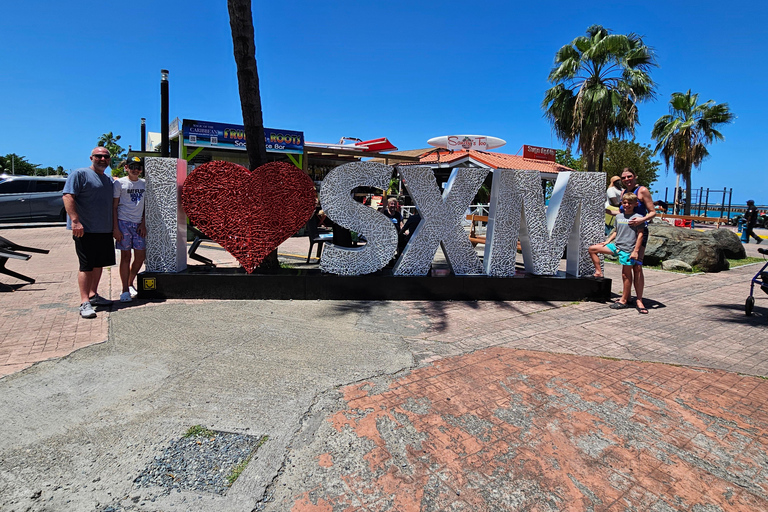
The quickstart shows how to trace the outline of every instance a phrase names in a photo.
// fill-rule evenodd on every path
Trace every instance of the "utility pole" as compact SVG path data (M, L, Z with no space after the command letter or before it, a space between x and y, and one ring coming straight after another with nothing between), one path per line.
M169 88L168 77L169 71L163 68L161 71L161 157L170 157L169 121Z

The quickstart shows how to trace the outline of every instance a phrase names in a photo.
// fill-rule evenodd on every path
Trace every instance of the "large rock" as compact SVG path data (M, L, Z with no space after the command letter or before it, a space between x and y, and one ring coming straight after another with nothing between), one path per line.
M684 271L689 272L693 270L692 267L683 261L675 259L666 260L661 263L663 270L674 271Z
M672 226L665 221L653 222L649 225L650 235L644 258L644 265L659 265L663 261L674 259L680 260L705 272L716 272L729 269L729 264L726 258L726 250L721 244L720 238L727 241L727 236L719 235L713 236L712 231L705 233L686 228ZM733 248L729 248L728 252L732 254Z
M723 228L724 229L715 229L704 233L717 241L719 247L723 248L726 258L735 259L742 259L747 257L745 249L738 235L737 235L731 230Z

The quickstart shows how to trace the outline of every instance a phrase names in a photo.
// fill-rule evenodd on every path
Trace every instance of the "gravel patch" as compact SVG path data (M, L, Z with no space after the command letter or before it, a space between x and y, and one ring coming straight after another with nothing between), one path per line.
M216 431L192 427L188 435L172 441L162 454L155 457L149 465L134 481L135 487L161 487L164 495L176 490L187 490L224 495L245 467L256 449L266 441L266 435L262 438L248 435Z

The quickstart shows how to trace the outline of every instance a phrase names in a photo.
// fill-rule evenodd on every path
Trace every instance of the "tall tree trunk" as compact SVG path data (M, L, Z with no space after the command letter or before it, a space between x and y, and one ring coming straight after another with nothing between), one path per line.
M684 211L684 215L690 215L691 209L692 195L691 172L693 170L688 170L684 177L686 185L686 199Z
M251 0L227 0L233 44L234 56L236 62L239 91L250 171L254 170L267 162L262 110L257 65L255 57L255 44ZM259 267L271 269L279 268L277 249L265 258Z
M251 0L228 0L228 7L236 65L244 128L247 144L247 150L250 169L253 170L267 162L262 110L260 95L259 82L255 52L254 30L251 6Z

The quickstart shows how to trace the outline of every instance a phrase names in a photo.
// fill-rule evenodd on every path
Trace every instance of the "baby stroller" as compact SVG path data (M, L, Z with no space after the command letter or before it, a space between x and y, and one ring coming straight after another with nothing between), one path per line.
M755 301L753 294L755 285L759 285L764 292L768 294L768 271L765 270L768 268L768 261L755 275L751 280L750 295L747 297L745 305L745 312L747 316L751 316ZM764 248L758 248L758 252L764 255L768 255L768 249Z

